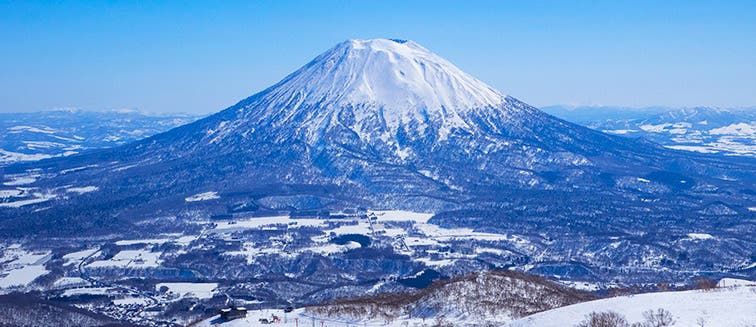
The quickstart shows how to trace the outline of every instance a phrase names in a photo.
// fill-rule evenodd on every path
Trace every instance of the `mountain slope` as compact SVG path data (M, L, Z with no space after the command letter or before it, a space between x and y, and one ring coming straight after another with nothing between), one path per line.
M338 299L329 302L297 309L287 314L281 310L250 310L247 317L230 321L223 324L230 326L253 326L259 324L259 318L270 319L272 314L282 318L281 326L292 326L322 321L328 325L395 326L498 326L524 316L550 309L594 299L595 297L587 293L563 287L539 277L508 271L487 271L436 281L427 288L399 293L382 293L377 295ZM216 316L197 323L197 326L210 326L221 321Z
M626 316L629 322L639 322L643 320L642 312L661 308L671 312L676 326L700 326L702 321L704 326L718 327L735 326L753 326L756 322L756 311L753 304L756 299L756 288L745 286L740 287L722 288L707 291L699 290L676 292L666 292L642 294L591 301L563 307L539 313L513 322L510 326L524 327L529 326L547 327L552 326L576 326L591 312L614 311Z
M461 276L448 280L441 280L424 289L403 293L391 293L347 299L336 300L330 303L308 307L307 311L315 316L340 319L353 319L357 321L384 320L392 321L408 317L430 321L438 319L449 321L455 321L455 325L464 325L466 321L474 321L473 325L501 323L546 310L593 299L589 294L563 287L541 278L510 271L490 271Z

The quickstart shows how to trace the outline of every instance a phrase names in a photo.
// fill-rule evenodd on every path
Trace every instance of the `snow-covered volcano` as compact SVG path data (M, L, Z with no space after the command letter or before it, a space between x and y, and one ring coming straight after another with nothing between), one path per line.
M348 40L337 45L268 89L246 100L238 108L238 117L218 128L228 134L240 128L251 130L271 126L293 131L305 136L309 144L315 144L324 132L337 125L353 131L365 141L379 138L385 141L392 138L402 127L408 127L419 136L432 136L443 141L454 128L478 133L481 129L474 118L476 113L486 115L492 111L505 111L498 114L507 115L507 111L516 111L512 106L504 106L507 97L461 70L449 62L412 41L379 39L367 40Z
M511 165L531 169L542 163L590 164L584 154L598 154L598 147L619 143L611 137L558 120L528 105L501 93L459 69L451 63L412 41L375 39L371 40L348 40L325 52L275 85L202 122L192 132L202 130L201 140L187 146L218 146L228 151L237 151L240 143L255 143L276 144L286 152L301 145L309 157L330 158L318 162L329 164L319 168L339 177L351 174L355 162L344 164L340 158L347 152L352 156L372 156L369 161L385 163L422 163L432 175L436 161L449 162L435 154L441 151L454 157L464 165L487 167L487 162L499 154L506 154ZM187 141L185 137L172 143ZM530 180L523 183L538 183Z
M51 219L67 219L72 216L88 219L83 209L136 220L153 214L153 209L171 213L184 210L185 199L201 194L213 194L212 214L227 214L239 205L247 210L268 209L307 210L340 210L346 207L360 207L433 211L474 207L484 203L500 209L503 199L539 200L522 192L568 192L563 198L600 194L615 199L636 199L636 192L674 196L678 190L693 192L687 195L711 197L691 188L697 178L711 179L718 190L751 188L755 172L750 163L671 151L649 143L610 135L563 121L489 87L434 53L409 40L349 40L336 45L278 83L214 115L144 140L117 148L6 169L6 174L33 170L35 182L28 187L38 187L44 198L16 200L28 203L60 202L40 215L49 215ZM25 224L38 219L43 226L47 219L34 212L37 203L14 209L10 223ZM85 202L69 195L55 196L64 187L97 187ZM272 194L289 196L268 207L258 200ZM744 199L730 196L722 199L739 202ZM64 213L55 212L61 207L66 208Z
M453 115L475 108L498 106L505 99L502 94L461 70L449 62L412 41L375 39L371 40L348 40L327 51L265 92L264 102L292 104L287 110L292 111L303 105L318 105L326 107L357 107L370 105L382 108L388 121L394 123L402 117L426 111L433 116Z

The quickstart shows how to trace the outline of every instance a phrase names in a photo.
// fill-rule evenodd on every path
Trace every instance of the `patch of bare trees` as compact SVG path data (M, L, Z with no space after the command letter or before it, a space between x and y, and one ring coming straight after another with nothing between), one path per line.
M586 316L586 318L575 327L660 327L673 326L675 323L672 313L664 309L660 308L656 310L650 310L643 312L644 320L641 322L629 323L623 315L613 311L597 312L593 312Z
M405 316L433 318L446 311L451 311L470 316L493 316L505 314L515 317L520 317L562 306L595 299L595 296L588 293L564 287L540 277L512 271L487 271L488 272L475 273L437 281L425 288L401 293L388 293L345 299L340 299L306 308L310 312L320 316L365 318L390 320Z

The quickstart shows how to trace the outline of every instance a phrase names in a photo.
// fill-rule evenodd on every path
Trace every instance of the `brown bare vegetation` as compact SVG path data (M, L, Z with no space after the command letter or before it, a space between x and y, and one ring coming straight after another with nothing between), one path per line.
M438 316L450 311L464 315L490 315L505 314L517 318L562 306L594 299L595 297L587 293L563 287L541 277L510 271L490 271L479 273L475 273L437 281L426 288L408 292L388 293L345 299L339 299L323 304L308 307L308 311L321 316L381 319L389 321L404 316L409 316L429 318Z

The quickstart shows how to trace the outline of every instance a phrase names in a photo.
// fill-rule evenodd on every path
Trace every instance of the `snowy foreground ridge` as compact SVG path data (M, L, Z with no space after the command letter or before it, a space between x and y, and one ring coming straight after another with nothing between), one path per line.
M756 325L756 286L750 286L741 286L727 287L706 291L700 290L651 293L590 301L546 311L513 321L501 321L500 326L517 327L568 327L577 325L591 312L613 311L624 315L630 323L643 321L643 312L662 308L672 313L675 321L674 326L698 326L702 320L705 327L746 327ZM223 323L217 316L202 322L197 326L225 326L230 327L259 326L259 319L269 319L273 316L279 317L282 321L278 326L333 326L433 326L442 320L412 318L398 319L393 321L375 320L364 321L344 320L311 316L301 308L289 313L272 310L251 310L246 318ZM442 319L445 324L457 326L477 326L487 324L482 320L451 318Z
M672 313L675 321L675 326L698 326L701 318L705 327L720 327L751 326L756 325L756 287L752 286L732 287L714 289L709 291L695 290L689 291L652 293L618 297L586 302L559 308L536 314L513 322L511 327L559 327L576 325L592 312L614 311L625 316L629 322L639 322L643 320L643 311L662 308Z

